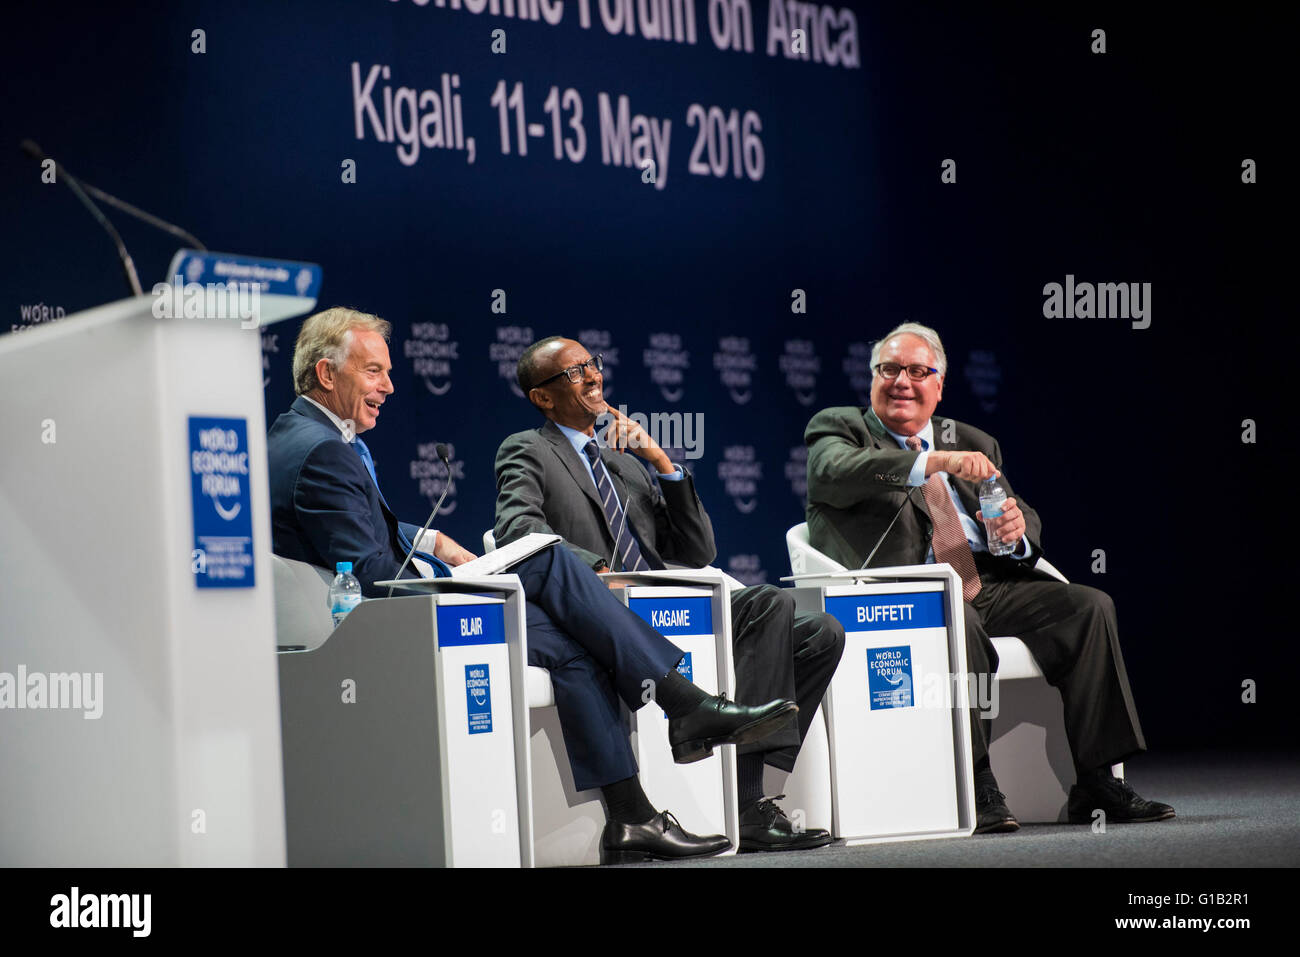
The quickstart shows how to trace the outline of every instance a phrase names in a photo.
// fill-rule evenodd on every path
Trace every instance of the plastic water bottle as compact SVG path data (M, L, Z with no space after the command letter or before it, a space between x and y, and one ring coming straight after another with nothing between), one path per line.
M1001 516L1003 511L1003 505L1007 498L1007 494L994 476L980 483L979 490L979 502L984 521L989 550L992 555L1001 556L1011 554L1015 549L1017 542L1003 543L993 529L992 520Z
M334 625L337 628L350 611L363 601L360 583L351 573L353 566L351 562L337 562L336 567L336 575L329 590L329 602Z

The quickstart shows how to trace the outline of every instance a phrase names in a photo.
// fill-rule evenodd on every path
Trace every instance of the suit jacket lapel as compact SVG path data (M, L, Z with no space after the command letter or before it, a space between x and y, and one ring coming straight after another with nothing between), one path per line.
M388 506L376 484L370 477L358 453L357 461L365 477L365 485L368 497L385 521L389 541L395 551L400 551L400 537L397 533L400 520ZM291 410L325 425L333 430L338 431L338 426L323 412L315 405L302 396L297 396L291 406ZM343 435L340 431L339 437L341 442Z
M556 455L570 474L576 485L594 506L607 531L609 531L602 503L598 495L590 472L568 439L552 421L548 421L541 429L541 434L549 440Z
M897 441L885 428L872 408L868 406L864 410L864 418L869 434L869 440L876 449L894 450L899 448ZM924 521L934 524L922 494L910 493L910 500L913 508ZM936 448L938 443L936 436Z

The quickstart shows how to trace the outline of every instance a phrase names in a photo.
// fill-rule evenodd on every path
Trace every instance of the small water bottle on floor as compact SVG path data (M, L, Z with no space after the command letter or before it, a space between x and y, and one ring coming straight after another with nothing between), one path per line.
M985 525L986 535L990 553L995 556L1002 556L1010 554L1015 550L1016 542L1003 543L993 529L992 520L1001 516L1007 496L1005 491L994 476L980 483L979 488L979 503Z
M363 601L360 583L352 574L352 562L337 562L336 567L336 575L329 590L329 603L334 625L337 628L350 611Z

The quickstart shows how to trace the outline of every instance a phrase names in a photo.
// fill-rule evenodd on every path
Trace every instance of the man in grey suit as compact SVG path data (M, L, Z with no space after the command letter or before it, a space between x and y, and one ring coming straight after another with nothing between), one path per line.
M709 566L717 554L712 524L695 491L694 481L637 423L607 406L603 397L602 360L573 340L553 336L529 346L518 363L519 388L548 420L542 427L508 436L495 459L498 488L495 535L504 544L533 531L560 534L581 560L598 572L662 569L669 563L689 567ZM790 699L799 705L797 717L766 738L738 748L742 851L804 849L830 843L828 831L795 827L774 800L763 799L762 779L764 763L789 772L842 652L845 631L830 615L795 613L791 591L764 585L740 589L732 594L733 645L738 702ZM593 426L608 411L615 419L606 437L616 448L600 449ZM624 450L630 450L655 470L653 476Z
M1126 673L1111 598L1095 588L1061 582L1033 567L1042 554L1040 517L1017 497L1003 474L1001 448L991 435L956 420L931 418L943 391L947 360L937 332L920 324L904 323L875 344L871 359L873 374L870 408L838 407L817 412L804 433L809 448L807 517L811 544L845 566L861 567L879 541L873 567L947 561L962 575L968 665L986 683L997 670L998 658L987 632L1017 635L1026 644L1049 682L1061 691L1066 728L1079 778L1069 794L1068 813L1071 823L1092 823L1094 809L1102 809L1110 822L1148 822L1174 817L1173 807L1140 798L1124 780L1112 777L1110 766L1146 749ZM976 761L977 833L1018 829L989 766L987 746L991 720L979 720L972 708L972 742ZM978 501L978 482L997 475L1008 496L1000 516L991 520L999 540L1017 543L1010 556L992 556Z

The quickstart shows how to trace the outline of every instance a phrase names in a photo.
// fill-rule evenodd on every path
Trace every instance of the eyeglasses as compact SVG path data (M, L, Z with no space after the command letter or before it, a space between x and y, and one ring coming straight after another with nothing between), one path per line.
M598 373L603 370L603 354L597 354L585 362L565 368L560 372L534 384L531 388L539 388L564 376L572 383L576 384L582 382L585 377L585 370L589 368Z
M896 379L905 368L909 378L914 381L922 381L931 375L938 374L937 369L919 364L912 364L905 366L897 363L885 362L876 364L874 371L884 379Z

